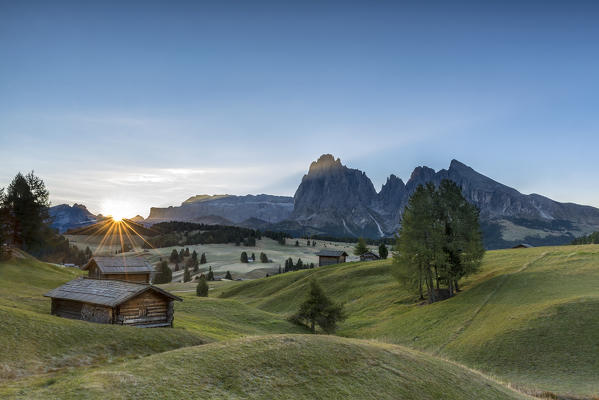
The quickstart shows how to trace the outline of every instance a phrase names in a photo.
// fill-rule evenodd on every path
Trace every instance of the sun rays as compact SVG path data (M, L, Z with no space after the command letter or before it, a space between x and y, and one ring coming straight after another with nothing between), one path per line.
M83 240L84 244L90 246L100 238L99 245L92 251L93 255L111 255L115 253L124 253L130 250L137 251L141 251L142 247L154 249L153 245L143 236L142 231L152 231L152 228L147 228L125 218L120 218L116 217L108 217L95 224L73 232L73 234L86 236L87 238Z

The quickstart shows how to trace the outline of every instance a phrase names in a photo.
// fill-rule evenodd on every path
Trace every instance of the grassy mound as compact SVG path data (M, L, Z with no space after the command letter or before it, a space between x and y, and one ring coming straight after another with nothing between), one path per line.
M222 399L263 399L267 398L320 399L342 398L365 399L494 399L524 399L525 397L479 374L445 361L396 346L336 337L305 335L281 335L248 338L176 350L121 364L69 376L21 391L19 395L33 399L76 399L84 397L91 399L127 399L131 398L164 399L199 398Z
M243 282L224 289L223 297L237 299L267 311L289 314L295 311L307 292L307 283L314 276L334 299L345 303L349 318L340 327L339 334L350 337L373 338L387 342L405 345L448 358L499 377L524 388L583 395L597 395L599 391L599 365L595 356L599 351L599 306L599 268L599 246L590 245L509 250L487 252L481 272L465 281L463 285L464 291L452 299L432 305L421 305L393 279L390 273L390 261L346 264L290 273L250 282Z

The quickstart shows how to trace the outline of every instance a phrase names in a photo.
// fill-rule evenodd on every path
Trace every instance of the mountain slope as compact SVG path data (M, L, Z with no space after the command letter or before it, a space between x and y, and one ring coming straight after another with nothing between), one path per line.
M157 208L151 208L149 217L144 222L149 223L154 223L168 221L174 221L205 222L209 219L222 218L218 223L221 224L225 221L229 221L229 224L238 224L253 217L271 223L275 223L288 218L293 210L293 199L289 197L265 195L257 195L238 196L228 195L202 195L194 196L183 202L179 207Z
M341 398L364 399L474 399L481 400L522 399L526 397L476 373L451 363L397 346L328 336L308 335L281 335L275 336L256 337L177 350L164 353L60 380L51 386L31 389L25 392L27 398L60 399L82 398L99 399L121 398L125 399L142 398L169 399L194 398L227 399L326 399Z
M49 214L52 219L51 227L62 233L70 229L80 228L97 223L98 218L86 209L85 205L75 204L72 207L67 204L62 204L48 208Z
M373 339L404 345L443 356L532 391L546 390L562 394L599 395L599 366L595 356L599 351L599 331L596 327L599 320L599 270L595 267L599 261L599 245L588 245L493 251L487 253L480 273L467 279L462 285L463 291L451 299L431 305L422 306L391 276L390 261L345 264L283 274L265 279L235 284L225 291L222 296L242 301L267 311L288 315L296 311L306 295L310 279L314 276L334 300L345 303L348 319L340 325L339 334L343 336Z

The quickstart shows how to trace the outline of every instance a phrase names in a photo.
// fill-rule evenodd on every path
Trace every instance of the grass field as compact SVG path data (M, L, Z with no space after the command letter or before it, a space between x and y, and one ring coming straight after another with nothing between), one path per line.
M349 318L340 326L339 335L372 339L408 346L460 362L528 390L544 390L590 396L599 394L599 362L596 357L599 350L599 246L567 246L487 252L481 272L464 282L464 291L452 299L432 305L419 305L411 294L394 281L390 273L390 261L350 264L296 272L254 281L230 284L221 290L223 297L237 299L264 310L287 315L296 310L306 291L309 280L315 277L336 301L345 303Z
M25 257L0 264L0 397L33 398L164 398L197 397L226 398L322 398L342 397L351 390L354 398L523 398L507 389L508 385L527 393L550 392L587 398L599 395L599 322L599 245L589 245L494 251L487 253L481 271L463 282L463 291L451 300L424 306L390 276L390 260L321 267L244 282L211 282L210 298L196 298L193 283L173 283L162 286L185 299L175 305L175 329L145 329L105 325L69 320L49 315L49 301L41 294L81 274L79 270L50 265ZM344 303L349 318L339 326L338 337L298 335L306 331L286 321L305 297L309 280L315 277L333 299ZM496 378L500 384L462 366L462 364ZM448 382L460 382L454 392Z
M345 251L356 259L352 254L354 244L323 241L316 241L316 246L307 246L305 239L297 239L300 245L295 247L296 239L287 239L286 245L281 245L268 237L261 240L257 240L256 247L236 246L232 243L228 244L218 244L166 247L143 251L139 248L129 253L143 256L152 264L158 263L160 259L167 260L173 249L178 251L182 248L189 248L191 253L195 250L199 254L206 253L208 263L200 266L202 271L207 270L209 266L219 275L224 275L226 271L230 271L234 278L241 278L252 279L264 277L267 273L271 275L278 271L279 266L284 267L285 260L290 257L296 262L300 257L304 263L313 263L318 264L318 257L314 254L323 249L336 249ZM100 254L113 254L119 247L120 240L117 236L108 238L98 252L98 248L103 237L81 235L66 235L70 242L82 249L89 246L91 250ZM254 252L258 262L240 263L240 257L243 250L250 256ZM259 256L261 252L265 253L272 262L266 263L259 262ZM174 280L182 279L182 272L174 275ZM137 246L142 247L141 239L137 238Z
M249 338L181 349L80 373L73 373L51 382L42 381L14 393L32 399L81 399L83 394L87 399L178 399L191 398L214 399L331 399L337 398L372 399L399 399L492 400L525 399L526 397L463 367L401 347L357 340L313 335L278 335Z

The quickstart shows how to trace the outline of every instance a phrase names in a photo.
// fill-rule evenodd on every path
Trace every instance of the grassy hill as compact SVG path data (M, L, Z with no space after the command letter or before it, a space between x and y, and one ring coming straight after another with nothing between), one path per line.
M335 300L345 303L349 318L340 326L339 335L351 337L368 338L405 345L463 363L529 391L540 390L591 396L599 394L599 362L596 357L599 351L599 247L590 245L494 251L487 253L481 272L464 282L464 291L452 299L432 305L421 305L414 302L414 296L401 287L390 275L390 260L365 263L352 263L290 273L254 281L239 283L223 289L222 297L237 299L264 310L286 315L295 311L305 295L308 281L314 276Z
M0 263L0 345L0 381L67 368L94 365L157 353L182 347L247 335L304 332L300 328L287 322L283 317L253 308L236 301L227 300L199 299L191 293L183 293L184 301L175 305L175 329L145 329L97 324L50 316L50 300L42 296L46 292L82 274L79 270L46 264L31 258L22 258Z
M279 335L248 338L176 350L83 373L77 373L21 390L18 394L29 399L80 399L84 393L87 399L131 399L136 398L157 399L205 398L216 399L322 399L343 398L366 399L474 399L481 400L522 399L526 397L461 366L397 346L344 338L308 335Z

